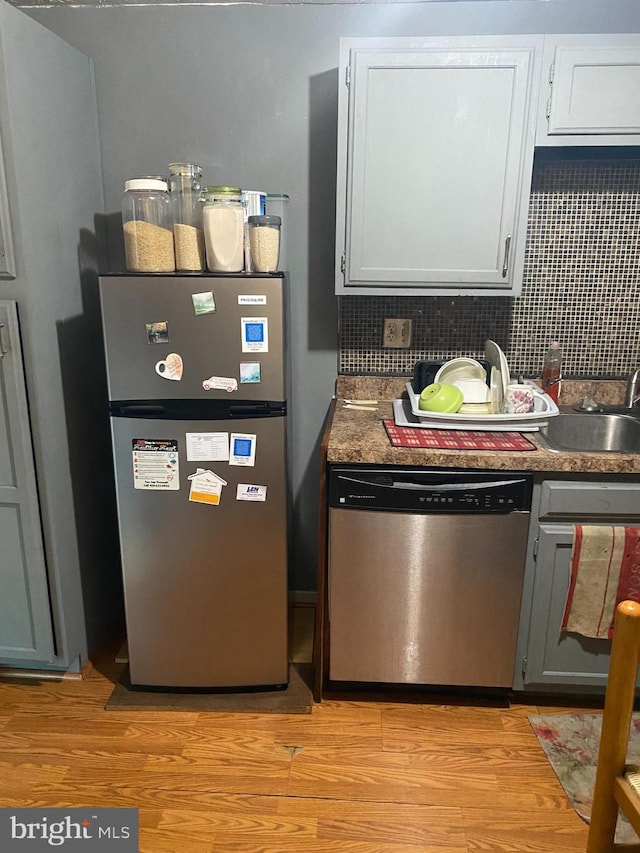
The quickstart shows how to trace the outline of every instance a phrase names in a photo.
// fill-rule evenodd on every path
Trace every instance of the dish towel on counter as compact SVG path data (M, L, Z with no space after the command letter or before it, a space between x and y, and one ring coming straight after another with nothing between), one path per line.
M604 639L612 637L615 609L618 603L629 598L640 602L640 527L581 525L575 525L571 563L571 574L561 631L580 634L587 637Z
M392 419L383 419L383 423L390 442L394 447L409 448L424 448L454 450L528 451L536 449L535 445L518 432L492 432L403 427L396 426Z

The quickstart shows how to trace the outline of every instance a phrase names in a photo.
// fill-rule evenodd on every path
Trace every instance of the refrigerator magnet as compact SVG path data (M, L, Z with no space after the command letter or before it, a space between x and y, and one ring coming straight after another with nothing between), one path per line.
M189 501L214 505L219 505L223 486L227 485L227 482L212 471L199 468L197 468L195 473L189 476L190 486Z
M183 373L183 361L180 355L176 353L171 353L167 355L166 359L158 361L155 366L155 370L158 375L168 380L180 381Z
M212 292L204 292L202 293L192 294L192 299L194 310L196 316L204 314L214 313L217 311L214 296Z
M224 390L228 392L232 392L238 390L238 383L236 378L212 376L202 382L202 386L204 390Z
M212 432L210 433L186 433L186 449L188 461L228 461L229 457L229 432Z
M167 344L170 340L168 326L168 322L154 322L152 323L146 323L145 325L147 340L147 344Z
M266 501L267 486L261 485L237 483L236 500L241 501L258 502L262 502Z
M267 299L266 295L248 295L238 294L238 305L267 305Z
M178 443L177 439L153 439L133 438L132 443L132 456L134 485L134 489L161 490L179 490L179 466Z
M255 462L256 434L231 433L230 438L230 452L229 465L248 466L254 466Z
M265 317L247 317L241 318L242 340L242 352L268 352L268 319Z
M240 377L240 384L251 383L261 383L261 366L259 362L248 362L246 363L240 363L239 367Z

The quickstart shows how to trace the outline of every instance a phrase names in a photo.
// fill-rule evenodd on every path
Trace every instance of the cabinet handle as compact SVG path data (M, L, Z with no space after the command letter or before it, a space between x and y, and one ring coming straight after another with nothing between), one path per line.
M4 358L5 354L2 343L2 334L1 330L5 328L4 324L0 323L0 359Z
M502 277L506 278L508 272L509 266L509 256L510 250L511 236L512 235L508 234L505 240L505 246L503 263L502 270Z

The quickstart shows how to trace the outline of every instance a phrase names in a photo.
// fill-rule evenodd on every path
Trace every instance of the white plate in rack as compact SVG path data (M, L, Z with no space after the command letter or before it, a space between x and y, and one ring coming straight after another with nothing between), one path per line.
M523 414L487 414L483 415L460 413L453 413L449 414L423 411L419 409L419 396L414 392L410 382L406 386L411 413L422 425L437 428L480 430L536 431L547 423L550 417L557 415L559 411L557 406L547 394L536 394L534 398L535 412ZM418 424L408 424L414 426Z

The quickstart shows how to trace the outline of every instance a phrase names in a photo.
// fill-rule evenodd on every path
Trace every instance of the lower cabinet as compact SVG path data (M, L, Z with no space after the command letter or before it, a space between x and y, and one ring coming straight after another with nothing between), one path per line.
M576 524L640 525L640 481L582 480L540 480L535 484L527 556L514 686L516 690L559 692L599 692L605 688L609 662L610 642L560 632L569 583L574 530Z

